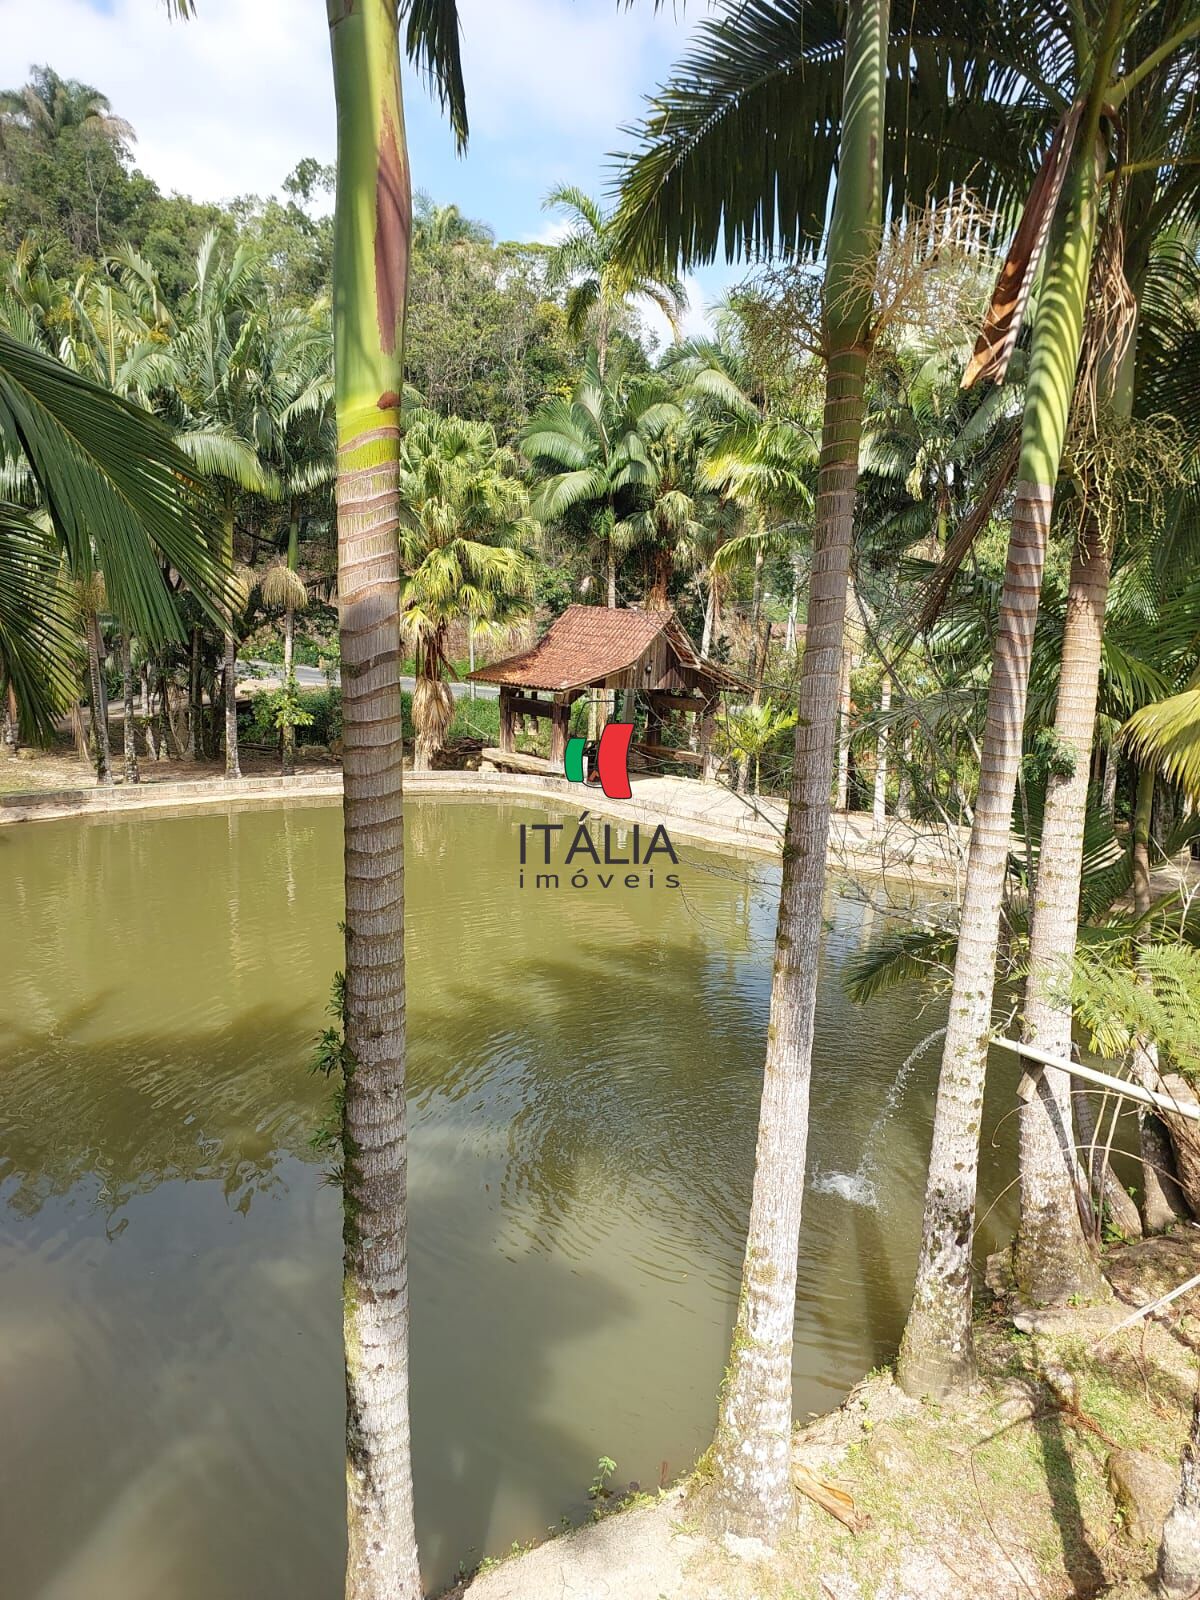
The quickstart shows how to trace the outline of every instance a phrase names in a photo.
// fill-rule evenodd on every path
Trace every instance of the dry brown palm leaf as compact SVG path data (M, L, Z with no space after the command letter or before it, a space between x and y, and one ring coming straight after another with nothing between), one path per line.
M1008 438L1002 446L992 474L975 504L948 541L941 560L935 570L919 592L920 604L916 625L918 631L925 631L933 625L945 604L955 576L970 552L975 540L985 527L998 501L1015 475L1020 459L1021 435L1020 419L1016 420Z
M1032 186L1011 245L1003 265L971 359L963 375L961 387L966 390L982 377L1002 383L1018 338L1073 151L1082 105L1077 104L1067 113L1058 126Z
M852 1496L838 1486L819 1477L801 1463L792 1462L792 1480L796 1489L857 1534L867 1528L870 1518L859 1511Z
M295 571L283 564L277 564L268 568L261 578L260 589L264 602L269 606L296 611L304 610L308 602L308 591L303 581Z
M1089 292L1074 403L1073 432L1088 424L1093 435L1100 431L1100 412L1104 403L1111 399L1119 370L1133 338L1138 312L1137 302L1124 273L1125 239L1116 181L1096 250L1089 282Z

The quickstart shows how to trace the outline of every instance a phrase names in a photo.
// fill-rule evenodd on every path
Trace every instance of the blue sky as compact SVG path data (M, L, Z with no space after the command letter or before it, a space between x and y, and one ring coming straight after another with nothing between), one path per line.
M154 0L40 0L36 6L4 7L4 85L22 82L30 62L46 60L65 76L82 78L102 89L138 132L137 161L164 187L211 199L272 191L305 154L331 161L335 142L324 4L319 0L199 0L199 16L189 24L170 23ZM650 0L618 10L617 0L460 0L472 136L469 154L459 160L440 112L411 74L406 91L414 184L488 222L502 238L550 238L554 220L540 208L546 190L569 181L600 194L612 180L611 153L624 143L619 127L637 116L643 95L664 76L706 8L701 0L656 14ZM690 280L693 328L700 324L704 304L744 274L721 264Z

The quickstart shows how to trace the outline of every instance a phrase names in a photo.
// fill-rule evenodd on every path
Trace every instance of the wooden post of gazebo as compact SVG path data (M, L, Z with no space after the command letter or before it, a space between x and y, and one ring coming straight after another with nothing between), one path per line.
M500 687L499 700L500 749L505 752L511 752L515 749L514 726L514 692L509 686L504 685Z
M556 693L551 714L551 726L549 760L557 767L562 765L564 761L569 730L570 713L573 696Z

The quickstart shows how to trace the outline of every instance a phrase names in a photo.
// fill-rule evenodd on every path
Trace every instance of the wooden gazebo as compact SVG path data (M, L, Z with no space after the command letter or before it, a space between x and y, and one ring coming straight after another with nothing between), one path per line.
M712 746L715 712L722 690L749 693L748 686L717 663L702 659L673 611L625 609L571 605L552 624L540 640L529 649L475 670L473 680L500 685L500 753L513 753L517 717L547 717L551 720L550 764L560 768L565 754L571 705L588 690L634 692L647 707L646 739L632 747L643 756L698 766L707 778L713 770ZM699 728L698 751L663 744L663 729L671 717L681 715L695 717Z

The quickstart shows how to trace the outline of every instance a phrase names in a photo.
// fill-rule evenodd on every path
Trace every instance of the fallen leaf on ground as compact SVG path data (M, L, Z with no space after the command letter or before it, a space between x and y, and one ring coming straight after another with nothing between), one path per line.
M810 1469L799 1463L793 1463L792 1472L794 1486L804 1495L856 1533L861 1532L868 1524L869 1518L859 1512L853 1499L847 1492L816 1476Z

